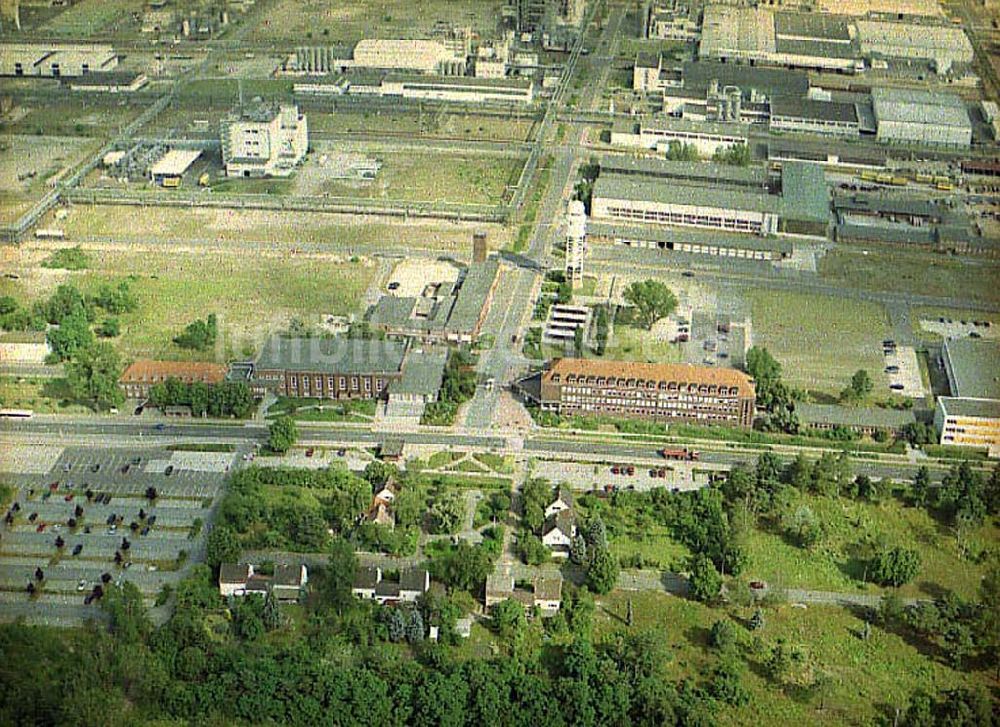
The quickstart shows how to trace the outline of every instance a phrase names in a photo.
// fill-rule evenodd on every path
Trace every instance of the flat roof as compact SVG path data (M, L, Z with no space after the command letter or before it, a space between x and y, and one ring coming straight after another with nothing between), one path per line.
M782 95L805 96L810 86L808 74L803 71L725 63L703 59L685 62L682 67L683 83L685 88L703 92L712 80L718 80L720 88L729 85L739 86L744 92L753 87L772 96Z
M941 406L946 416L957 416L1000 419L1000 401L993 399L985 399L950 397L939 397L938 402Z
M677 244L691 244L766 251L774 251L791 254L794 245L785 238L775 237L765 238L721 231L710 231L689 227L671 227L616 224L597 221L590 221L587 228L589 237L605 237Z
M932 92L915 89L905 89L882 87L876 87L871 90L874 112L879 123L887 121L971 128L971 123L965 103L957 95L945 92Z
M749 133L750 125L742 123L727 123L711 121L699 121L667 116L655 116L643 119L639 123L641 131L650 130L663 130L688 132L741 138L745 140Z
M403 372L400 381L392 385L391 393L418 395L433 395L440 389L447 357L447 349L412 349L407 354L403 363Z
M406 347L404 343L391 340L338 337L326 338L288 338L273 336L265 344L255 364L256 370L313 371L352 374L368 374L375 373L392 374L400 371Z
M875 407L857 407L803 403L796 403L795 411L800 421L809 424L811 423L837 425L848 427L869 426L892 428L899 428L916 421L914 413L910 410L887 409Z
M838 41L849 42L851 38L849 23L844 16L788 11L779 11L774 14L775 31L777 35L792 36L829 41Z
M946 340L943 346L944 354L949 370L949 379L952 386L952 394L958 397L980 399L1000 399L1000 343L982 339L961 338Z
M493 89L513 88L521 92L531 88L534 82L530 79L517 77L488 78L465 76L449 76L391 73L384 77L384 83L401 83L413 86L443 86Z
M771 115L785 116L842 123L858 123L858 114L854 103L815 100L804 97L798 98L786 96L776 98L771 101Z
M190 166L201 156L201 150L171 149L150 168L150 174L153 176L179 176L185 173Z

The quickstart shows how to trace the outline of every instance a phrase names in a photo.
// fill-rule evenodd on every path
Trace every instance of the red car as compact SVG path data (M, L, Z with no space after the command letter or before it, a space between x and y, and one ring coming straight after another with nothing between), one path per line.
M617 475L619 474L620 470L618 466L612 466L611 469L611 473Z
M305 452L305 456L308 457L313 457L315 452L314 448L309 447Z
M767 587L765 582L761 581L750 581L749 587L754 590L763 590Z
M74 499L74 495L73 493L69 493L64 497L64 501L69 502L73 500Z
M42 523L37 526L36 531L36 532L40 533L44 531L46 527L46 523Z
M633 476L635 473L635 469L633 466L629 466L628 468L627 466L626 472L628 476Z

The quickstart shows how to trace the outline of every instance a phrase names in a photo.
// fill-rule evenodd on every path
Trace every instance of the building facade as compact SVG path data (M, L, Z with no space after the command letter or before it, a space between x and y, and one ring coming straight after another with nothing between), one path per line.
M579 288L583 280L583 268L586 251L586 228L587 220L583 202L579 200L573 200L569 203L567 216L565 273L567 282L575 289Z
M935 409L935 425L940 437L939 442L943 445L986 448L992 457L1000 456L1000 400L945 397L939 397Z
M142 359L134 362L126 368L119 379L119 385L128 399L144 399L148 397L151 388L157 384L164 383L169 379L174 379L185 384L203 383L209 385L217 385L225 380L228 368L222 364L199 362L179 362Z
M295 105L265 106L232 116L223 121L221 132L222 153L228 177L241 177L290 176L295 168L304 158L308 148L308 130L306 118Z
M619 361L604 361L564 358L556 361L541 375L538 402L542 409L568 415L587 414L632 417L668 422L684 422L744 427L751 427L754 417L755 391L752 379L738 370L682 364L655 364Z
M275 336L268 340L254 365L249 384L257 397L269 392L280 396L333 399L384 399L390 385L402 379L402 368L406 348L404 344L391 340L335 338L331 339L307 338L284 338Z

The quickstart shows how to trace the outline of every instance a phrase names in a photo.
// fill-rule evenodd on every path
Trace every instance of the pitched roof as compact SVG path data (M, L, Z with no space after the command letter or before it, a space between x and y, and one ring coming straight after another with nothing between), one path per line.
M561 600L561 595L562 579L561 575L556 574L552 576L546 575L537 576L534 581L534 596L536 600Z
M571 509L561 511L547 519L543 527L543 535L547 535L553 531L558 530L567 537L573 537L574 533L576 519L575 512Z
M219 584L245 584L252 574L252 567L248 564L221 563L220 567Z
M381 579L381 572L379 568L375 567L362 567L357 570L354 577L352 585L353 589L374 589Z
M560 501L571 507L573 506L574 500L572 492L568 486L565 485L561 485L557 488L555 500L552 502Z
M216 384L223 381L227 372L227 367L222 364L205 362L159 361L158 360L140 359L129 365L118 380L122 383L154 383L166 381L169 377L188 383L200 382L210 384Z
M735 369L720 367L708 367L689 364L672 364L606 360L592 360L572 358L563 358L555 361L543 375L543 381L550 382L555 375L561 376L564 383L568 375L632 379L639 381L672 382L700 385L709 385L737 387L739 396L753 396L755 392L752 380L744 373Z
M265 345L255 364L258 370L316 371L340 374L352 374L395 373L400 371L405 353L405 344L390 340L350 338L344 337L322 338L288 338L273 336Z
M282 586L302 587L305 574L305 565L276 565L274 571L273 581L275 585Z

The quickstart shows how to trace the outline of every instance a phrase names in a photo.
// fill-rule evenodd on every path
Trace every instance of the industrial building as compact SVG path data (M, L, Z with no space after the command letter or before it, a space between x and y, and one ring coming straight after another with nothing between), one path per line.
M191 166L201 155L201 150L171 149L150 167L149 171L150 179L156 184L162 186L175 187L179 185L183 176Z
M835 219L835 240L846 242L872 242L947 249L969 237L969 221L962 211L946 200L917 197L852 193L834 195L833 204Z
M92 44L54 45L18 43L14 44L0 44L0 76L50 77L54 78L82 76L91 73L104 73L114 70L118 64L118 56L112 46Z
M947 73L955 66L967 66L973 63L974 55L972 46L962 27L953 25L937 25L868 20L857 20L856 32L861 53L867 58L902 60L928 63L938 73Z
M66 84L72 91L107 93L129 93L137 91L147 85L149 79L144 72L113 71L109 72L88 73L84 75L72 77Z
M904 22L897 17L891 20L855 19L841 15L773 10L762 5L755 6L712 4L704 9L698 55L702 59L849 73L862 72L873 63L921 63L938 73L947 73L957 66L966 67L974 61L972 45L962 28L941 22Z
M490 258L482 263L474 263L466 268L463 275L454 283L429 283L422 295L414 297L386 295L368 310L367 319L371 326L388 334L409 337L426 342L469 343L477 340L500 278L500 267L496 258Z
M793 252L793 245L785 238L770 237L764 238L732 233L724 233L681 227L661 227L593 222L588 225L588 238L594 244L610 244L637 250L653 250L771 262L777 262L790 257Z
M347 94L474 104L530 104L534 98L534 84L530 78L512 77L429 76L390 74L363 74L351 73L330 80L297 82L293 85L293 91L296 95L311 96L338 96Z
M449 47L439 40L371 39L365 39L358 42L353 51L353 66L361 68L394 70L415 73L449 75L464 75L466 68L466 55Z
M825 236L830 215L827 188L821 166L801 163L786 163L777 177L758 167L744 168L718 164L606 158L601 162L601 173L594 185L592 197L592 215L596 220L701 227L761 235L786 233Z
M251 110L235 114L222 121L221 136L222 154L227 176L240 177L290 176L298 164L303 160L308 148L308 132L306 118L295 105L275 106L264 104Z
M752 427L755 408L755 392L752 380L744 373L735 369L698 366L687 364L668 364L564 358L554 361L547 370L518 382L518 387L526 398L538 404L542 410L568 415L587 414L631 417L667 422L684 422L743 427Z
M987 448L992 456L1000 456L1000 345L996 341L968 338L945 340L942 351L942 357L952 397L938 397L935 413L935 422L941 444Z
M876 87L871 92L877 127L877 141L888 144L907 144L961 148L970 148L972 136L972 126L968 111L962 99L953 94L919 90Z
M763 6L710 5L705 8L698 54L699 58L731 62L760 63L818 70L856 72L864 67L852 38L851 27L845 20L835 16L788 12L775 12Z
M668 4L657 5L649 7L648 15L645 19L646 25L646 38L653 39L667 40L683 42L693 42L699 38L701 25L699 21L700 10L681 0L674 0Z
M707 121L698 122L685 119L666 116L653 116L637 122L626 120L617 120L612 128L611 137L611 145L650 149L665 152L673 142L694 146L702 157L710 157L718 151L748 143L749 125L736 122L726 123Z
M876 132L875 118L870 104L845 101L821 100L811 98L777 97L770 102L770 113L769 126L773 131L807 133L850 138L857 138L863 133L872 134Z

